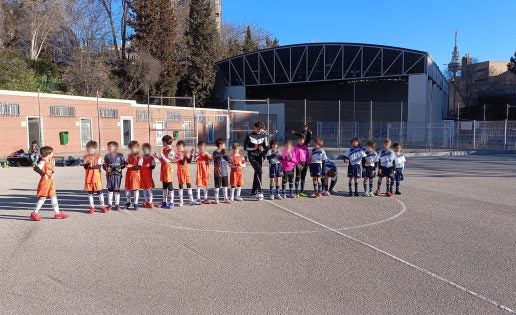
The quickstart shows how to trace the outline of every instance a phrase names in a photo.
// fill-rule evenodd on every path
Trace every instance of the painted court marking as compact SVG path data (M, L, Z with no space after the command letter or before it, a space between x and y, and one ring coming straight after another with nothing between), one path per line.
M291 214L308 221L325 229L348 239L352 241L384 255L400 263L410 267L420 272L428 275L435 279L445 283L464 292L507 312L516 314L516 311L484 295L469 289L457 283L447 279L429 270L411 263L401 258L387 252L373 245L367 243L333 228L312 219L304 215L288 209L280 205L274 203L270 201L265 201Z
M235 234L258 235L291 234L306 234L326 232L323 230L311 230L289 231L272 231L268 232L262 231L244 231L226 230L208 229L194 228L190 227L173 225L149 221L142 218L136 216L128 210L123 210L122 213L130 216L136 220L143 222L143 223L160 226L182 230L202 232L216 233ZM405 204L400 200L392 198L395 200L401 205L401 209L399 212L392 216L382 220L369 223L335 229L338 231L355 229L373 226L388 222L397 218L406 212L407 209ZM279 206L269 201L266 201L275 206L279 208Z

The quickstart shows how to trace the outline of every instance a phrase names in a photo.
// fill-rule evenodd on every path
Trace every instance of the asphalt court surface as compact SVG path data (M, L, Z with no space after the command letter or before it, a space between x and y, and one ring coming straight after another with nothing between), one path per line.
M28 168L13 168L0 170L0 248L0 313L265 313L508 313L516 309L516 194L516 156L500 156L408 158L405 181L402 185L403 195L392 198L346 197L347 181L341 167L338 188L341 194L314 200L306 198L258 202L250 200L231 204L176 208L87 214L87 198L82 188L84 170L80 168L57 168L56 179L61 207L71 215L64 221L49 219L36 223L26 220L34 204L34 191L38 177ZM246 170L246 186L251 184L251 168ZM52 217L51 211L42 211L43 216ZM155 190L156 202L162 194Z

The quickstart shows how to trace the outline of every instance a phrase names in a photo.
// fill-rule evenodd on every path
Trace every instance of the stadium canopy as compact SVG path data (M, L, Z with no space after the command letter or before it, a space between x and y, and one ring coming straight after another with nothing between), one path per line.
M227 86L258 86L302 83L378 79L401 78L416 74L425 74L437 85L442 89L447 90L446 79L428 53L421 51L396 47L366 44L350 43L312 43L285 46L257 51L229 58L216 63L218 74L222 76Z

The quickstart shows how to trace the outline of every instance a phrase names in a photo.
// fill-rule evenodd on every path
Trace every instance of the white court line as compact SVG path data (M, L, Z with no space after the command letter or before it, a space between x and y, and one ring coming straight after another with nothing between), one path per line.
M435 279L443 282L451 286L499 308L510 313L516 314L516 311L488 297L467 288L459 284L445 278L435 273L424 268L411 263L401 258L387 252L379 248L364 242L358 239L310 218L304 215L288 209L280 205L274 203L270 201L265 201L291 214L308 221L330 231L368 248L387 256L400 263L410 267L420 272L428 275Z
M196 228L166 224L149 221L135 216L128 210L124 209L122 213L131 216L135 219L145 223L160 226L172 228L182 230L215 233L236 234L259 235L265 235L286 234L284 235L293 234L308 234L326 232L319 230L311 230L289 231L244 231L226 230L206 229ZM335 230L339 230L337 231L355 229L373 226L387 222L395 219L407 211L406 206L402 201L392 198L395 200L402 206L402 210L394 215L385 219L378 221L364 224L339 228ZM274 203L270 203L276 206Z

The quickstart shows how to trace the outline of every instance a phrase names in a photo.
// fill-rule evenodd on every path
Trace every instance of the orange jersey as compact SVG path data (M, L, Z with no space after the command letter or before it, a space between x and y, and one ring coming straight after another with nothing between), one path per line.
M211 160L208 154L204 154L206 155L201 155L197 157L196 164L197 162L196 179L196 186L199 187L207 187L210 176L210 160Z
M128 167L126 172L125 185L126 190L139 190L141 182L140 169L143 163L142 156L129 154L127 161L127 165L128 164L132 165L132 167Z
M172 149L168 149L164 148L160 156L160 161L161 165L160 170L160 181L162 182L169 183L173 182L173 163L175 155L174 151Z
M245 160L243 156L241 155L233 155L230 160L231 169L230 176L230 186L235 187L235 186L240 187L243 185L243 168L245 165Z
M142 163L142 167L140 171L141 182L140 187L142 189L151 189L155 188L154 182L153 179L153 170L155 167L156 163L154 157L150 156L144 156L143 159Z
M84 190L90 192L97 191L101 191L102 189L101 169L100 168L104 162L99 154L94 155L87 155L83 157L84 161L84 165L88 165L88 167L85 171L85 181Z
M176 154L177 174L178 180L178 185L191 184L190 167L191 158L189 157L183 152L183 156L182 158L180 153Z
M55 183L53 176L54 172L54 163L53 159L48 159L43 158L38 165L38 166L44 174L40 178L37 188L37 197L52 197L56 196Z

